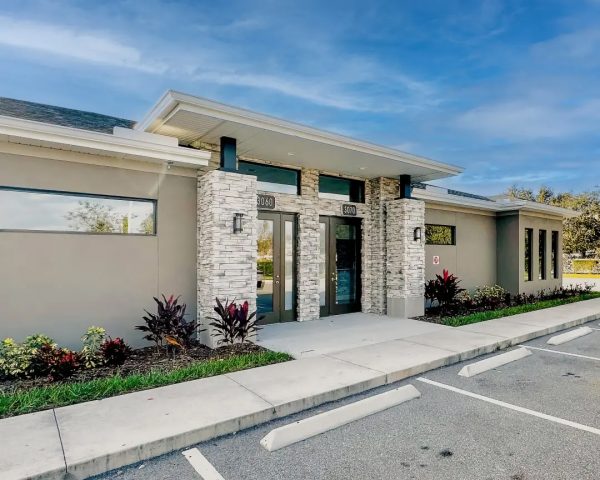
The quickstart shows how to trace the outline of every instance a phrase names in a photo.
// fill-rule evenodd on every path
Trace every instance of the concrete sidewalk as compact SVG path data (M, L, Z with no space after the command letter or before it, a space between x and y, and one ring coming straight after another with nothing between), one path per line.
M0 436L3 440L0 452L0 472L5 480L32 478L61 479L68 472L71 478L84 478L278 418L436 368L514 345L524 341L600 318L600 299L596 299L458 328L436 329L404 338L356 347L284 363L120 396L8 419L0 420Z

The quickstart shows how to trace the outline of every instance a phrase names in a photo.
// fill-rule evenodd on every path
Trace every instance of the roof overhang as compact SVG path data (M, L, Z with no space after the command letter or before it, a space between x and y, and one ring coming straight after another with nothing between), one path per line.
M526 213L541 214L563 218L572 218L580 215L580 212L560 207L524 200L506 198L485 200L449 194L444 192L445 189L433 187L435 189L413 189L413 197L424 201L429 204L447 205L499 213L510 212L519 212Z
M105 156L163 163L167 162L175 165L189 167L206 167L211 156L210 152L179 146L176 140L123 128L116 127L113 134L102 133L4 116L0 116L0 142L4 142L51 148Z
M178 92L168 91L144 118L134 128L142 131L177 137L183 146L200 143L219 144L220 137L231 137L237 139L237 153L239 157L252 158L274 163L294 165L306 168L313 168L341 174L370 178L379 177L396 177L402 174L411 175L415 181L433 180L456 175L462 172L462 168L328 132Z

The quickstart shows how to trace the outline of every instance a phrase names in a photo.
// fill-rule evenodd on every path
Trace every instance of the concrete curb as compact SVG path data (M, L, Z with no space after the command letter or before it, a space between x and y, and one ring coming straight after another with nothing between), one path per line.
M198 428L182 425L181 431L166 436L141 443L131 443L118 449L109 449L103 454L71 461L69 449L65 447L66 469L59 473L54 467L43 465L33 473L29 467L27 474L19 474L22 470L18 469L10 472L8 478L16 480L35 479L79 479L98 474L190 446L200 442L248 428L310 408L369 390L378 386L397 382L409 377L434 369L453 364L515 345L562 330L568 329L600 318L600 307L598 313L590 313L590 309L585 309L588 314L576 319L567 319L563 322L546 327L527 323L527 313L519 316L518 322L531 326L533 330L525 334L509 338L496 335L486 335L490 337L496 337L497 341L488 342L479 346L471 346L454 353L449 351L447 356L386 372L372 370L372 375L361 381L355 381L327 391L296 398L291 403L275 405L268 402L264 407L240 416L233 416L225 420ZM23 456L23 462L30 462L32 458L28 450L11 452L12 458L8 462L8 466L17 461L17 456ZM73 407L63 407L56 410L58 430L62 430L64 426L61 419L60 410ZM0 435L7 429L2 428L6 420L0 420ZM17 422L21 417L12 417L10 421ZM5 459L0 457L0 471ZM259 394L248 389L252 393L259 397Z
M553 345L559 345L575 339L589 334L593 333L592 329L588 327L582 327L553 337L548 340L546 344Z
M269 453L326 432L371 415L420 397L420 393L413 385L408 385L343 406L272 430L259 442Z
M507 364L526 357L532 355L530 351L523 347L521 347L511 351L467 365L461 369L458 373L459 376L467 377L471 377L487 371Z

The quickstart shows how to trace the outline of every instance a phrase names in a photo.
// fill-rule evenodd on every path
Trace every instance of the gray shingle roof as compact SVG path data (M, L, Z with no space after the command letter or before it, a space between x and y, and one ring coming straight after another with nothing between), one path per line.
M112 133L115 126L127 128L132 128L135 123L134 121L95 113L60 107L2 97L0 97L0 115L13 117L57 125L76 128L104 133Z

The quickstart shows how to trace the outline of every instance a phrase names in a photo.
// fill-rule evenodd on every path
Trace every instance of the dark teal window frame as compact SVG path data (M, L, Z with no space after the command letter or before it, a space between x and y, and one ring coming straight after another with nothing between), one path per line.
M319 196L325 199L332 198L328 195L348 195L348 199L339 199L340 201L344 201L352 203L365 203L365 181L329 175L319 175ZM326 182L330 182L326 190L324 187ZM345 186L347 186L347 194L346 191Z
M266 184L281 185L285 187L293 187L286 191L282 191L275 189L261 189L259 186L259 190L268 192L290 194L300 195L301 191L301 170L289 168L243 160L238 160L238 172L244 174L256 176L258 181ZM283 177L289 177L290 181L286 182L278 181L277 176L280 175Z

